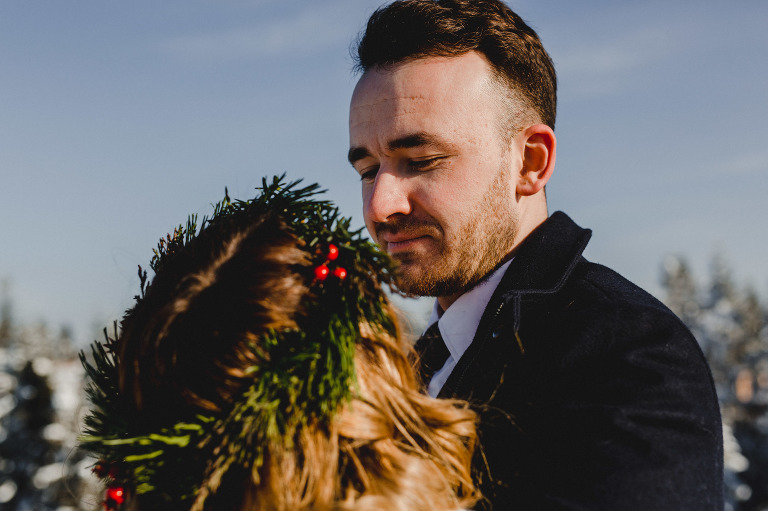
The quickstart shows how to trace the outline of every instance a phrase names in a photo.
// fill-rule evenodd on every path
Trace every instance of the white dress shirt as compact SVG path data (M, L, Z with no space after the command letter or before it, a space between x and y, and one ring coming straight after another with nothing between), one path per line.
M437 396L461 357L472 342L484 310L502 278L511 261L505 263L493 272L490 277L459 297L447 310L443 312L436 299L427 329L436 322L450 355L441 369L435 372L428 386L428 394L433 397Z

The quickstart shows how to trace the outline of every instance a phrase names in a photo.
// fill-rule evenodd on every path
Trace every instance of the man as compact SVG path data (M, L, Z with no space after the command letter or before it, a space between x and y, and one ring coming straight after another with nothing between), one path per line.
M417 342L431 395L470 399L481 413L481 452L475 464L487 510L520 510L701 511L722 509L722 431L716 395L707 364L689 330L662 304L614 272L581 257L590 235L559 211L548 217L545 187L555 167L556 78L553 65L535 32L499 0L402 0L377 10L371 17L358 45L358 66L363 72L351 100L349 159L361 177L366 226L378 243L400 263L399 288L408 293L437 297L430 335Z

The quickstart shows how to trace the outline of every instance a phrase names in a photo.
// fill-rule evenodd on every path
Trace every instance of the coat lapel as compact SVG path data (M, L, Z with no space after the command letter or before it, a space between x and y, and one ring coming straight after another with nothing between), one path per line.
M440 392L439 397L458 397L478 402L488 402L501 383L505 374L515 375L514 366L520 364L525 352L525 345L519 334L521 301L539 294L555 293L564 284L578 262L591 236L591 231L578 226L564 213L558 211L554 213L522 242L514 254L514 258L488 304L480 321L472 343L462 357Z

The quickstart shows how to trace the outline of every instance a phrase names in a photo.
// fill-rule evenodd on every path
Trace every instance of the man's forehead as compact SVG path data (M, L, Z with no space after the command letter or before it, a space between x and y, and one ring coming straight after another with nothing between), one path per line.
M354 90L351 102L351 108L375 108L382 105L401 104L408 109L408 105L423 101L428 89L423 86L419 87L415 84L403 79L403 74L384 70L369 70L361 77Z
M488 83L492 75L492 68L483 55L476 52L471 52L457 57L431 57L409 60L392 65L378 66L368 70L362 75L355 88L352 99L371 102L371 98L388 98L392 100L418 100L429 96L435 92L482 86Z
M434 104L436 99L427 87L405 87L397 83L391 74L379 73L375 75L370 70L360 81L354 92L350 106L350 116L349 121L351 136L357 132L361 135L368 133L369 129L375 129L376 132L398 130L396 126L407 119L411 132L413 123L424 117Z
M431 95L427 93L413 94L388 94L383 91L367 91L353 97L350 108L351 114L356 115L363 118L374 114L378 110L384 110L399 115L414 113L424 109L432 99Z
M433 140L440 139L447 142L460 133L467 137L498 116L498 89L494 88L491 67L481 54L470 53L457 57L447 57L420 59L396 65L369 69L359 80L350 104L349 129L352 161L364 153L360 149L371 151L387 151L393 147L404 147L394 141L417 134L430 134Z
M372 98L369 102L364 99L357 103L353 102L349 116L350 146L357 146L380 145L384 147L398 146L403 148L403 145L395 142L401 139L408 139L417 133L423 135L434 129L432 120L434 116L430 114L430 107L431 103L424 98L406 97L386 97L378 100ZM430 137L422 136L422 140L432 139Z

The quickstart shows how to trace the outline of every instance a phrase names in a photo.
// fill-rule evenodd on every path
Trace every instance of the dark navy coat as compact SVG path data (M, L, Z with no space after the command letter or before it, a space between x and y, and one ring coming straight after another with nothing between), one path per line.
M697 342L678 318L660 302L607 267L589 262L581 256L592 233L575 225L564 213L556 212L519 246L509 267L485 311L474 339L439 394L443 397L458 397L470 400L480 412L480 448L474 461L485 499L477 508L513 511L586 510L627 511L723 511L723 462L721 417L711 374Z

